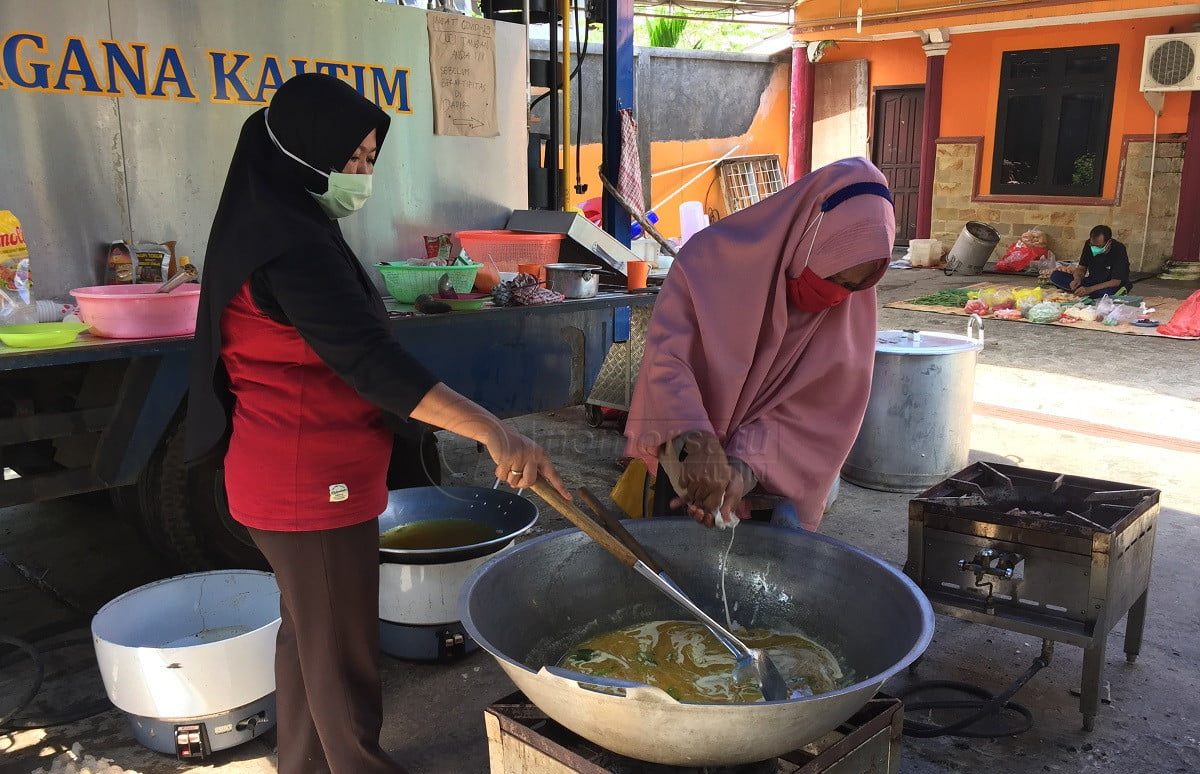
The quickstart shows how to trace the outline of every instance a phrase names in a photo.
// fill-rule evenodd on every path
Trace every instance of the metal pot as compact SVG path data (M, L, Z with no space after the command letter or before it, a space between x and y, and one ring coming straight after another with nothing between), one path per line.
M916 660L933 636L932 608L914 584L898 570L853 546L810 532L746 523L738 527L729 561L726 583L735 624L805 632L830 648L850 670L855 683L827 694L778 702L728 705L680 703L659 689L634 683L584 675L555 666L563 654L589 637L617 628L654 620L682 618L681 609L575 529L532 539L490 560L468 581L462 596L461 615L468 633L495 658L521 691L553 720L606 749L640 760L674 766L730 766L764 760L795 750L839 726L877 692L886 679ZM697 528L689 520L657 519L625 522L629 531L665 564L673 577L708 614L723 617L719 567L729 539L725 533Z
M947 256L944 272L948 275L956 273L971 275L980 275L1000 240L999 234L990 225L972 221L966 224Z
M596 296L599 286L599 271L597 267L584 264L557 263L545 265L547 287L551 290L561 293L568 299L587 299Z
M984 345L983 322L978 316L971 316L966 336L932 332L906 331L883 331L878 334L871 392L862 428L841 473L848 480L863 487L892 492L920 492L962 469L968 462L976 360Z
M204 726L209 751L223 750L242 743L271 728L275 721L275 684L273 667L276 638L280 623L278 588L273 574L248 570L222 570L171 577L134 589L105 604L93 618L91 626L96 655L109 701L130 716L133 734L147 748L164 753L177 753L175 728L191 724Z
M437 519L464 518L494 527L494 538L469 545L438 549L380 549L379 617L381 622L381 641L384 652L397 657L418 660L436 660L461 655L470 648L458 628L458 597L467 578L495 554L511 546L516 537L529 530L537 521L537 508L531 501L510 492L472 487L420 487L390 491L388 507L379 517L380 534L400 525Z

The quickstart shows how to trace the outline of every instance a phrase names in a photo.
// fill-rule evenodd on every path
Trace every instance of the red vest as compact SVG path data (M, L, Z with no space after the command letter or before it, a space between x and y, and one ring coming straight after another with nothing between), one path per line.
M255 529L274 531L311 531L345 527L375 518L387 507L387 477L393 434L383 424L381 411L365 400L321 360L294 327L273 321L253 303L248 282L223 312L221 320L222 357L236 402L232 414L232 433L225 459L225 482L231 515L240 523Z

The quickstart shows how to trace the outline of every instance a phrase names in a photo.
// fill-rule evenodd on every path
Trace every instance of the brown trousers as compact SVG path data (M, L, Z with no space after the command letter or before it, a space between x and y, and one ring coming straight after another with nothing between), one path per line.
M378 523L374 521L335 530L287 533L250 530L251 536L274 570L280 591L281 626L278 635L275 665L278 709L278 771L282 774L401 774L405 771L384 753L379 743L382 720L382 692L377 660L379 651L378 604Z

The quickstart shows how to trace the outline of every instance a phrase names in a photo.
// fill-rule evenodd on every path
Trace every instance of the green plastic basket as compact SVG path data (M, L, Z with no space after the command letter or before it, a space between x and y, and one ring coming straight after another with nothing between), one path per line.
M449 275L450 283L458 293L468 293L472 290L480 264L445 266L417 266L402 264L382 264L377 267L383 278L388 291L396 301L405 304L413 304L421 294L437 295L438 291L438 282L443 275Z

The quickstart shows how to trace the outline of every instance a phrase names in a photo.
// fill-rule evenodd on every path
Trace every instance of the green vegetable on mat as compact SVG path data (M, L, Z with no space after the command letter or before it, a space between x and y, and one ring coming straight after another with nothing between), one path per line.
M910 304L920 306L964 308L970 299L970 289L950 289L941 291L907 302Z

